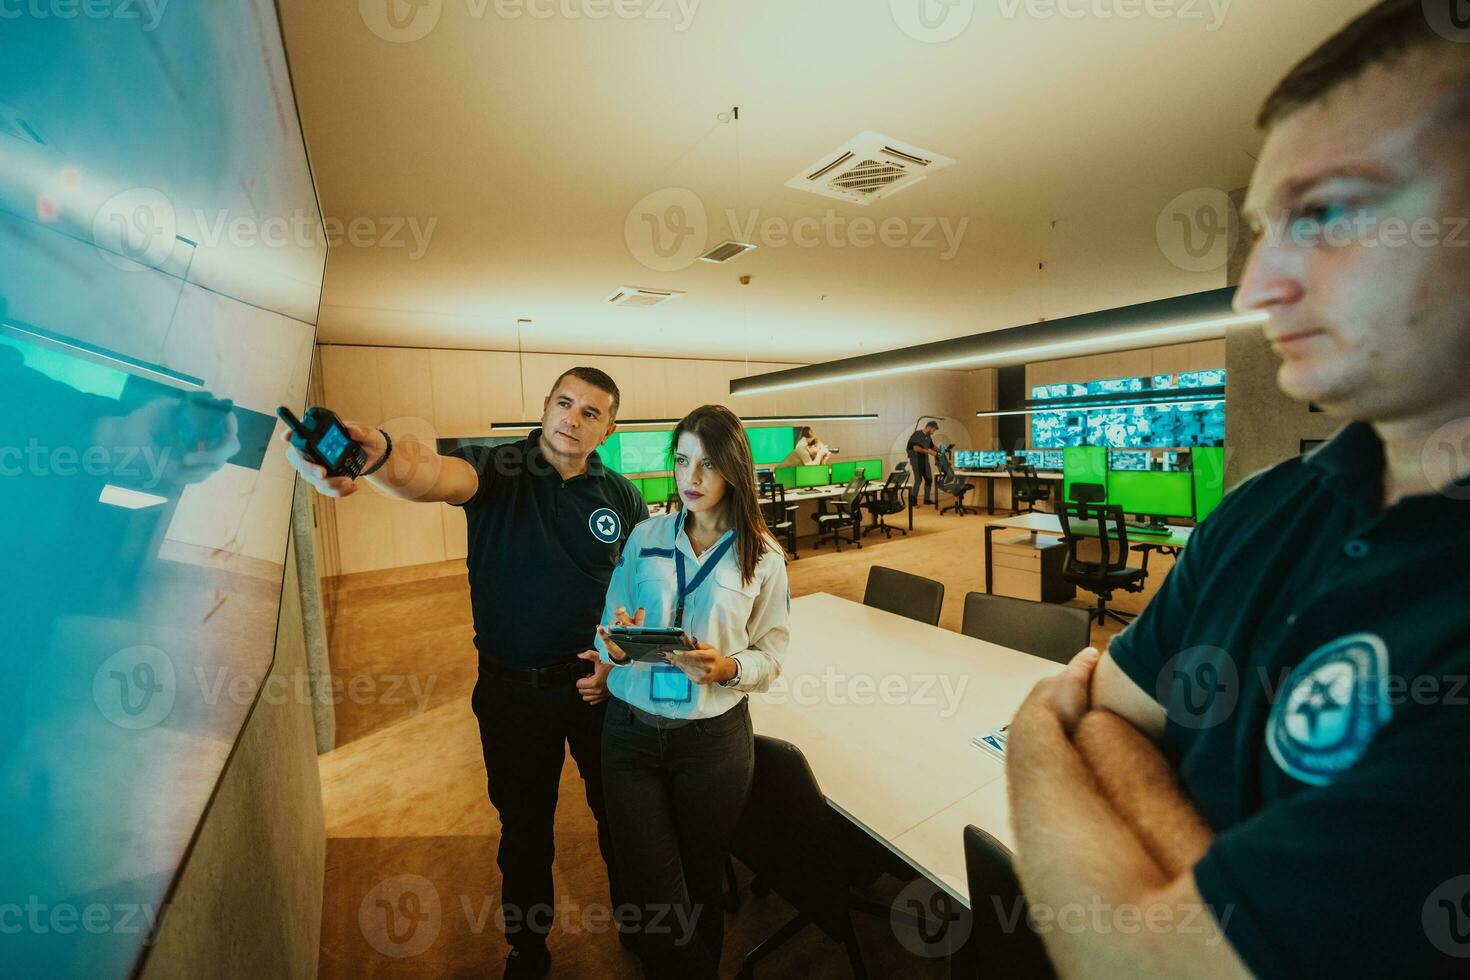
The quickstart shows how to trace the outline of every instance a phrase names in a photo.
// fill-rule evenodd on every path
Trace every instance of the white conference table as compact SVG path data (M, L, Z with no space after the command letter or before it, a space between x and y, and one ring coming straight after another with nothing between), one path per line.
M1012 847L1003 764L973 744L973 736L1008 723L1035 683L1060 672L1062 665L818 592L791 601L791 646L771 692L750 697L755 733L782 739L800 747L830 805L968 906L962 831L971 822Z

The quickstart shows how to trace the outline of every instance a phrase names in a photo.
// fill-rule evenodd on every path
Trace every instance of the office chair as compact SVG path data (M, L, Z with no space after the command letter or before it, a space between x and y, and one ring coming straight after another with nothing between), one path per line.
M1115 591L1142 592L1147 574L1148 553L1144 551L1143 566L1135 569L1127 564L1129 549L1125 519L1121 506L1073 501L1061 503L1057 510L1067 550L1062 569L1062 577L1066 581L1098 596L1098 605L1089 612L1100 625L1109 617L1126 626L1134 614L1117 612L1106 608ZM1096 521L1101 560L1087 561L1078 558L1079 546L1084 539L1072 527L1072 521Z
M785 486L773 480L761 482L759 493L762 498L769 498L761 502L760 506L762 514L773 535L785 542L786 551L792 560L798 560L795 514L799 506L786 503Z
M1085 609L976 592L966 594L961 632L966 635L1063 664L1068 663L1076 654L1090 645L1091 613Z
M819 498L817 512L811 517L818 526L818 533L823 536L812 547L820 547L827 535L836 544L839 554L842 549L842 531L850 528L850 539L860 550L862 546L861 523L862 517L861 494L867 480L860 469L839 499Z
M745 955L737 977L752 978L755 965L811 924L845 947L853 976L866 979L868 973L850 914L855 911L888 920L896 913L887 906L853 893L873 881L882 873L881 847L872 838L830 807L800 749L785 741L756 734L754 774L750 793L735 835L733 854L796 911L796 916Z
M962 832L972 923L970 936L959 954L952 976L968 978L1015 978L1019 980L1052 980L1056 975L1046 955L1042 941L1027 923L1022 889L1014 871L1012 856L1008 849L983 829L970 825Z
M1106 487L1102 484L1075 482L1069 488L1069 499L1074 502L1089 503L1101 503L1105 501L1107 494Z
M1024 463L1012 463L1007 465L1007 471L1011 479L1012 497L1012 517L1021 512L1017 506L1022 503L1026 504L1026 513L1034 513L1037 503L1051 501L1051 487L1040 480L1034 466Z
M869 501L867 508L875 521L862 531L864 536L875 531L882 531L886 538L891 538L891 533L896 530L906 536L907 530L901 527L893 527L886 524L885 517L903 512L907 506L903 493L908 475L906 471L897 469L890 473L877 497Z
M870 569L862 604L934 626L938 624L944 595L944 583L886 567L874 565Z
M940 514L953 510L961 517L967 512L964 503L965 496L974 488L967 481L957 476L948 452L939 453L936 459L940 473L936 489L954 497L955 501L951 506L941 508Z

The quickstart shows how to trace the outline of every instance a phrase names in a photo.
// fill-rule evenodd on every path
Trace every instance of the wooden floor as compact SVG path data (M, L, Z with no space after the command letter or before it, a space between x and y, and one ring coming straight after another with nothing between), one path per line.
M506 947L494 920L501 879L495 862L499 822L485 795L485 774L469 699L476 673L468 590L462 561L346 576L337 583L331 655L337 690L338 747L320 758L328 836L320 970L323 978L499 976ZM789 566L793 595L826 592L860 601L869 565L880 564L938 579L947 585L941 626L958 630L965 592L983 590L981 516L920 512L909 537L869 536L862 549L815 551L803 540L799 560ZM559 907L550 943L554 977L638 977L641 971L606 925L607 883L576 767L568 759L562 778L554 878ZM806 980L850 975L842 948L808 929L764 963L764 976L801 976ZM858 916L858 929L874 976L943 977L948 966L906 951L886 921ZM743 954L787 921L793 911L775 896L754 900L748 892L741 912L728 916L724 974L733 975ZM886 879L874 897L889 900L902 886ZM1120 598L1119 609L1138 608L1153 589L1140 597ZM1095 629L1094 640L1103 645L1115 630Z

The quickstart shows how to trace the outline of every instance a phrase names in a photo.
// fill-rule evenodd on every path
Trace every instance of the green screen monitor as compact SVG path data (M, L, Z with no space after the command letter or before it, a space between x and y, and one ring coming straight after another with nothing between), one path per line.
M1193 477L1195 493L1196 521L1202 521L1210 515L1224 496L1224 459L1225 451L1223 447L1202 447L1192 450Z
M883 480L883 461L879 459L866 459L855 462L855 468L863 470L866 479L870 481ZM833 483L840 483L845 482L836 478L835 465Z
M1194 517L1193 490L1193 477L1192 473L1147 471L1114 471L1109 474L1108 503L1121 506L1125 513L1159 517L1190 518Z
M1100 484L1106 489L1109 483L1108 462L1108 451L1106 447L1085 447L1068 447L1063 450L1063 490L1064 500L1072 501L1071 486L1075 482Z
M824 465L796 466L796 486L801 487L816 487L825 486L830 483L830 467Z
M599 457L608 469L621 473L625 472L622 466L621 453L621 447L622 433L613 433L597 451Z
M671 431L629 431L616 434L622 437L620 441L621 473L667 472L673 468L669 450Z
M666 502L669 496L676 492L676 480L672 477L650 477L639 481L642 485L641 489L644 499L650 504L662 504Z
M846 484L852 480L859 465L856 460L831 464L831 483L836 484Z
M794 489L797 485L797 467L779 467L774 470L775 481L786 489Z
M793 452L795 445L795 430L792 426L747 428L746 433L750 446L754 463L758 466L762 464L773 464L785 461Z

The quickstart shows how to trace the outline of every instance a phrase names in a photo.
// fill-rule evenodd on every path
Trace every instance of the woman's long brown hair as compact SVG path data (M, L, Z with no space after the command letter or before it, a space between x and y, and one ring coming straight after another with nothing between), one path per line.
M690 413L678 423L672 434L670 456L675 456L680 436L688 431L699 439L707 456L726 483L723 505L728 520L736 534L735 548L739 557L743 583L751 581L759 561L772 544L768 537L755 483L753 458L742 423L732 411L721 405L704 405Z

